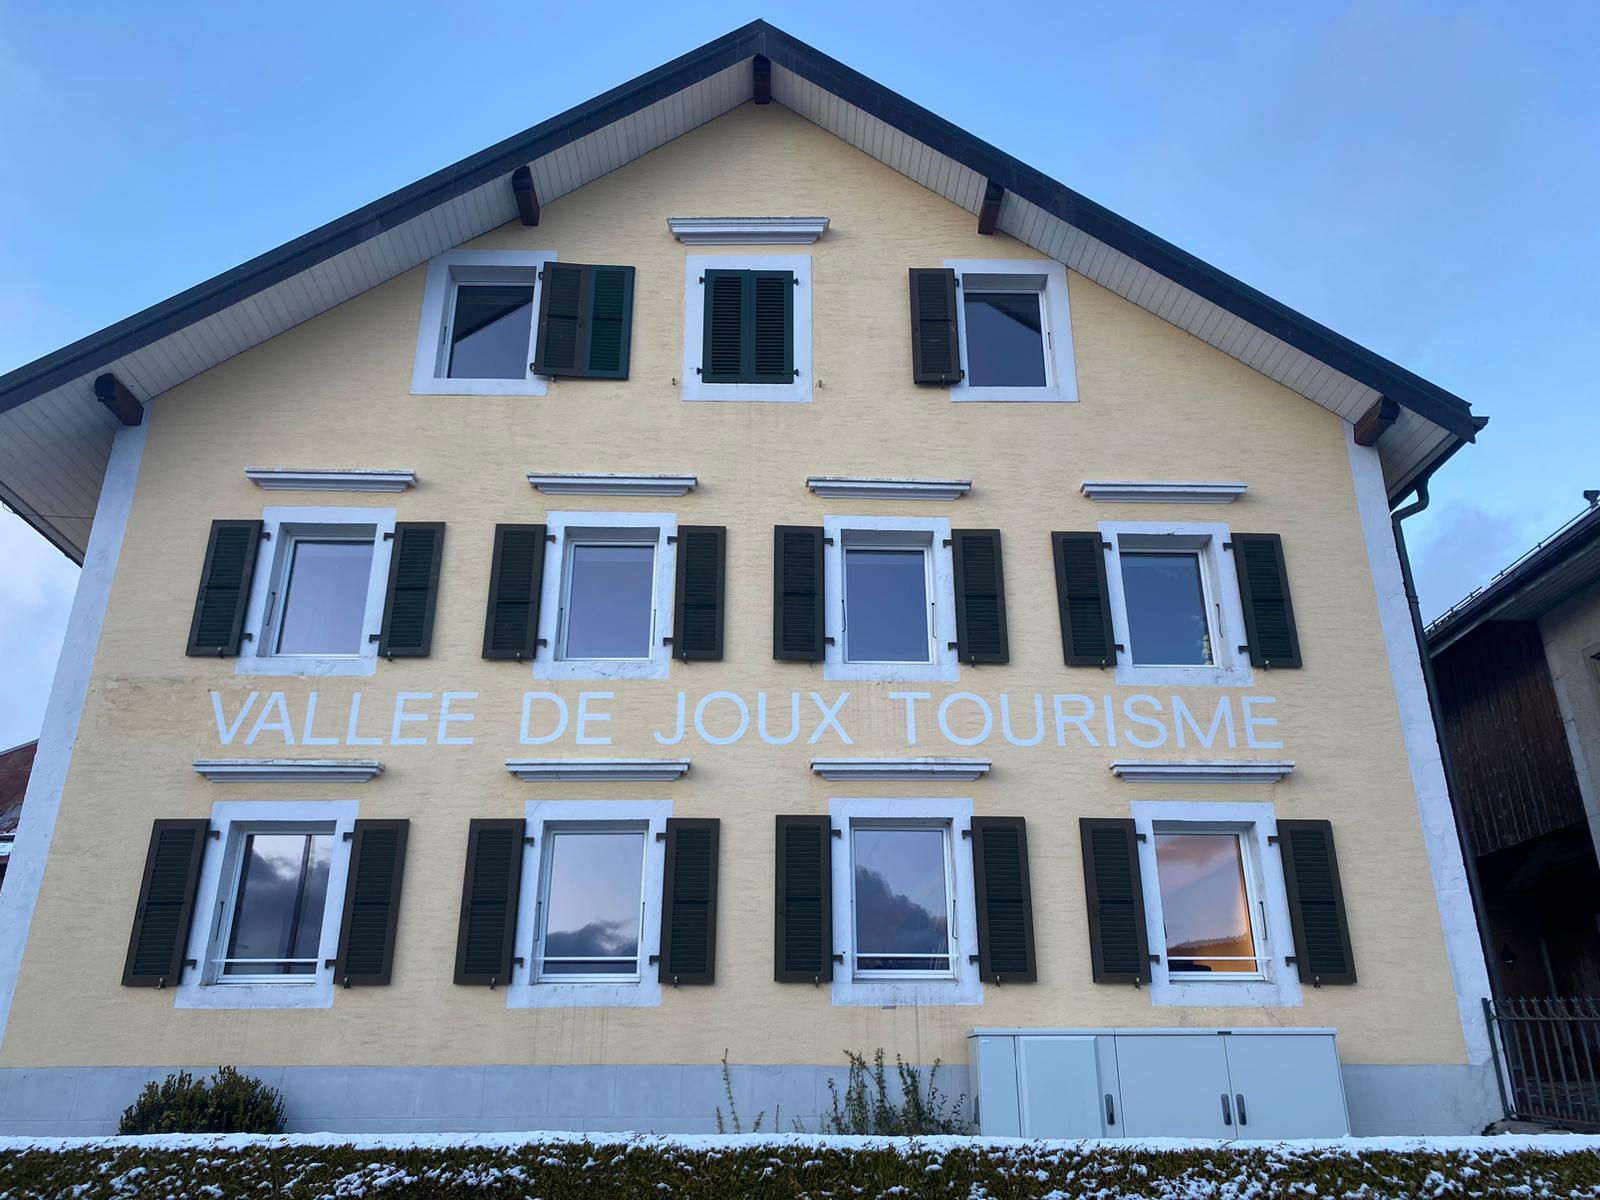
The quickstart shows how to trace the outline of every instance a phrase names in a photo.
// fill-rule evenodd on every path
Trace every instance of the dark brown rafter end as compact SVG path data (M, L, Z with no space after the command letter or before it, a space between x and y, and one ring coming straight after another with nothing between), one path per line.
M1354 439L1356 444L1366 447L1375 446L1384 434L1398 417L1400 409L1397 402L1385 396L1381 396L1357 421L1354 430Z
M143 407L134 395L110 372L97 377L94 384L95 397L110 410L123 426L139 426L142 422L144 412Z
M1002 186L992 181L987 182L979 214L978 232L982 235L991 235L995 233L1005 190Z
M752 59L753 77L753 98L755 105L768 105L771 100L771 62L766 56L757 54Z
M516 168L512 175L512 186L516 201L521 222L524 226L538 226L540 217L540 208L529 165L524 165Z

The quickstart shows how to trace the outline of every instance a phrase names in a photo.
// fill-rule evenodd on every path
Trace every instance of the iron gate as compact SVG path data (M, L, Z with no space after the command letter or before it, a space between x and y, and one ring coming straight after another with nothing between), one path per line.
M1483 1000L1495 1047L1497 1079L1508 1115L1518 1120L1600 1131L1600 999L1562 997Z

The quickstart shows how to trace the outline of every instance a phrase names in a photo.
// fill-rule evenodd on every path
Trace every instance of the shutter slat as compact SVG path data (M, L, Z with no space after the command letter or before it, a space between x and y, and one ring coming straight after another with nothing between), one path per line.
M726 528L718 526L679 526L677 532L677 567L673 651L679 659L709 661L723 659Z
M962 662L1003 664L1009 661L1000 531L992 529L952 529L952 542L958 657Z
M910 278L913 378L915 384L957 384L961 378L957 317L957 280L954 270L911 268Z
M824 658L823 529L819 527L776 526L774 556L774 658L779 660L820 661Z
M1131 819L1080 818L1080 822L1093 979L1098 983L1143 983L1151 978L1135 824Z
M542 269L534 373L549 376L582 375L582 318L584 299L592 268L579 264L547 262Z
M208 839L209 822L202 820L158 820L154 820L122 980L123 986L174 987L181 981L199 872Z
M752 319L750 377L752 382L781 384L793 382L792 341L793 275L788 272L763 272L752 272Z
M262 525L260 520L214 520L211 525L186 652L188 656L219 657L237 656L242 639L244 619L257 557Z
M547 526L500 524L496 526L488 597L482 658L494 660L532 661L536 653Z
M347 886L335 972L336 981L347 987L389 985L391 977L409 823L405 820L357 820L354 824L349 882Z
M781 982L817 983L831 981L833 973L831 883L832 823L827 816L781 816L776 817L774 980Z
M444 523L397 523L394 532L387 594L379 643L379 654L388 657L425 657L430 653L444 532Z
M707 382L738 382L744 375L744 323L745 294L749 272L725 270L706 270L704 274L705 308L702 365L702 379Z
M628 377L634 273L634 267L590 266L590 306L587 337L586 372L589 377L624 379Z
M1278 820L1277 829L1296 952L1296 965L1301 981L1320 986L1326 984L1353 984L1357 981L1347 917L1331 827L1327 820Z
M1073 666L1114 666L1116 661L1102 538L1098 532L1052 532L1051 537L1063 642L1065 664Z
M659 964L659 981L679 985L701 985L714 983L720 821L716 819L667 819L666 824L665 862Z
M1251 663L1264 668L1300 668L1302 661L1286 573L1281 536L1276 534L1236 534L1231 536Z
M514 951L526 823L519 819L475 819L470 822L454 981L458 984L499 986L509 982Z
M1035 982L1037 977L1025 819L1018 817L973 817L971 824L980 973L982 979L998 983Z

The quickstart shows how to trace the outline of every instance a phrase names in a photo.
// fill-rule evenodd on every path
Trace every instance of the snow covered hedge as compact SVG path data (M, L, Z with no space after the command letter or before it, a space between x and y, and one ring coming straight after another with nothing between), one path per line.
M898 1139L801 1136L688 1138L540 1134L515 1136L339 1137L334 1135L145 1137L94 1141L0 1139L0 1198L170 1197L174 1200L376 1197L411 1198L608 1198L793 1197L827 1198L948 1197L991 1200L1049 1198L1308 1197L1600 1197L1600 1138L1565 1137L1331 1142L1227 1147L1192 1143L1038 1143L960 1138Z

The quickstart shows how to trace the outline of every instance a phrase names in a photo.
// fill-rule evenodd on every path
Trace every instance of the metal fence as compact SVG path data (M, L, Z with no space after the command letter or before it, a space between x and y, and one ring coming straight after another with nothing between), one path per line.
M1581 1129L1600 1130L1600 1000L1589 998L1516 998L1499 1001L1483 1000L1495 1044L1497 1077L1506 1111L1514 1119Z

